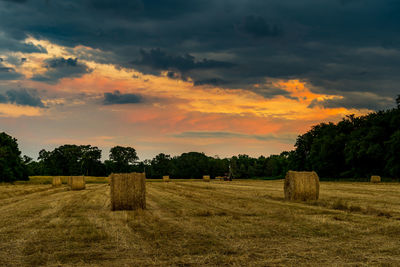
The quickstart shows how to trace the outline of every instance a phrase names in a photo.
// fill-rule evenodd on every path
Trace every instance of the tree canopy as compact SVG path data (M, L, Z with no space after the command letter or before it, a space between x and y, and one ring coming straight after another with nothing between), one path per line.
M297 170L315 170L321 177L340 178L351 178L368 177L371 175L377 175L396 178L400 178L400 109L394 109L390 110L374 112L365 116L357 117L353 116L348 116L337 123L322 123L312 127L310 131L298 137L295 145L295 149L289 160L291 168Z
M28 180L28 174L27 169L21 156L21 153L18 147L17 140L14 138L3 132L0 135L0 182L13 182L19 180Z
M93 147L89 145L63 145L51 151L47 151L43 149L39 152L38 163L34 162L28 163L31 168L31 174L52 175L92 175L94 176L104 174L104 167L101 161L101 150L96 147Z

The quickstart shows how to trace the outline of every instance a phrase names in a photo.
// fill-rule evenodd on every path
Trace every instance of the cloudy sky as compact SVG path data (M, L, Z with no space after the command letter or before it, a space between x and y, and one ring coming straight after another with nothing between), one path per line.
M395 107L395 96L399 94L400 63L400 1L392 0L129 0L0 0L0 129L17 138L23 153L36 158L40 149L51 149L64 144L89 144L100 147L106 157L110 147L118 145L135 147L141 159L151 158L161 152L174 155L190 151L198 151L223 157L245 153L254 156L275 154L292 149L297 135L303 133L316 123L339 120L347 114L361 115L376 110Z

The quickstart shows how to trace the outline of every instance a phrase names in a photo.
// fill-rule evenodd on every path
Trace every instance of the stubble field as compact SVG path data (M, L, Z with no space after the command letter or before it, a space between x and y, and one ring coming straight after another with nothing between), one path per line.
M49 185L34 184L0 185L0 265L5 266L168 266L230 265L243 266L297 265L400 265L400 184L394 183L372 184L367 183L321 182L320 200L316 202L288 202L283 200L283 181L254 181L212 182L173 180L169 183L147 181L147 209L143 211L110 211L109 187L107 183L87 184L86 189L81 191L69 191L66 186L54 188Z

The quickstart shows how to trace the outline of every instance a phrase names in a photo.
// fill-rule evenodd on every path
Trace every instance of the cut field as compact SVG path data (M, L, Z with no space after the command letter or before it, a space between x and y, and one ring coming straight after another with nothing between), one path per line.
M18 184L14 185L0 185L0 266L150 266L154 265L177 266L219 265L254 266L287 265L400 265L400 184L392 183L372 184L366 183L322 182L320 189L320 200L315 202L288 202L283 200L283 181L256 181L212 182L173 180L168 183L147 181L147 209L143 211L110 211L109 185L100 183L88 184L84 191L69 191L66 186L53 188L49 185Z

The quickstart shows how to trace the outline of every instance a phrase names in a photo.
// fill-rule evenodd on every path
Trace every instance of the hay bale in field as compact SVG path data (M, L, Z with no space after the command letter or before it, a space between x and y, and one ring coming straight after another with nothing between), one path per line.
M165 182L169 182L170 181L170 177L168 176L163 176L163 181Z
M85 177L83 176L71 176L69 179L70 186L71 190L81 190L85 189Z
M69 176L60 176L62 183L63 184L68 184L68 180Z
M110 177L111 183L110 187L111 205L111 210L127 210L146 209L146 198L145 177L145 173L127 173L125 174L111 174Z
M370 181L372 183L380 183L381 181L381 177L379 176L371 176Z
M55 177L53 177L52 184L53 187L57 187L62 185L62 182L61 177L57 176Z
M203 177L203 181L208 182L210 182L210 176L208 175L204 175Z
M316 172L304 172L288 171L285 178L284 185L284 189L285 199L290 200L300 200L304 201L311 200L317 200L319 197L319 178Z
M222 176L217 176L216 175L215 180L224 181L224 177Z
M67 179L67 185L70 186L71 184L72 177L70 175Z

